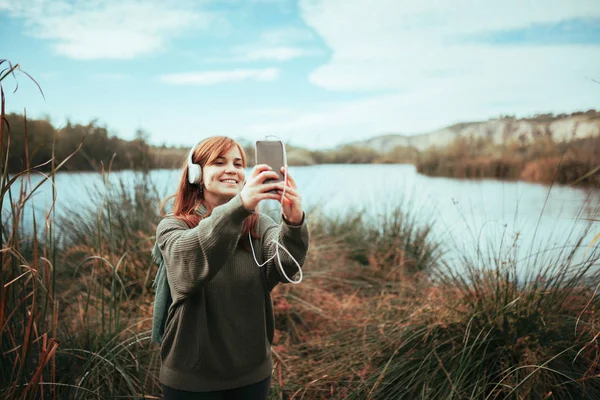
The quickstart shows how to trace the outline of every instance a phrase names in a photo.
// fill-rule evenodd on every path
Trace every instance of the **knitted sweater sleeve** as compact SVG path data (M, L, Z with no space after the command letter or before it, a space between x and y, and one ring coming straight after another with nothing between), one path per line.
M309 246L310 236L305 214L300 225L291 225L282 217L282 223L278 224L265 214L260 214L262 252L265 260L270 259L275 255L277 248L277 244L273 241L275 240L288 250L302 268L305 262ZM290 257L286 251L280 248L279 254L285 275L282 272L278 260L277 255L265 265L266 270L267 282L271 291L278 283L289 283L285 276L292 280L297 280L298 267Z
M197 227L191 229L183 222L173 217L163 218L157 228L157 242L165 262L169 284L174 302L181 302L188 296L198 290L204 283L212 278L227 262L233 255L242 232L243 220L253 213L244 208L239 194L225 204L214 208L210 216L202 219Z

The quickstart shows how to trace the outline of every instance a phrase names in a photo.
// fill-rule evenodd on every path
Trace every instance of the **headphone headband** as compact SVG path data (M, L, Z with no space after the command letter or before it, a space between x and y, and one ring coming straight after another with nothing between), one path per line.
M188 166L193 165L193 154L195 149L198 145L199 144L195 144L191 149L188 154Z

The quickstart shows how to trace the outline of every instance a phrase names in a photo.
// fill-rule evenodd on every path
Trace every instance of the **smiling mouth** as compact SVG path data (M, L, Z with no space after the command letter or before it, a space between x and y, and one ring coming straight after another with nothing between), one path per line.
M237 184L237 181L232 179L226 179L224 180L219 181L226 184Z

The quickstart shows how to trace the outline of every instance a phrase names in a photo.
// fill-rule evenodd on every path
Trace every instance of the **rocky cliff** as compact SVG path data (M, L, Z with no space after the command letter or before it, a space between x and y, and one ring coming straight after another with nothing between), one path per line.
M549 114L537 115L531 118L518 119L513 117L506 117L480 122L470 122L457 124L427 133L413 135L387 134L351 144L374 149L380 152L386 152L397 146L413 147L419 150L424 150L433 146L440 148L448 145L458 137L473 138L487 138L496 144L505 143L509 141L518 141L524 144L530 143L541 137L547 137L552 139L556 142L560 142L600 135L600 111L591 110L570 114L553 115Z

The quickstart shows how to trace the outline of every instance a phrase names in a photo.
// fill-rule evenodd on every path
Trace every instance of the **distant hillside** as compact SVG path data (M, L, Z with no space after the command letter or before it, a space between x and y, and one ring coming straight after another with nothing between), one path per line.
M600 134L600 111L590 110L589 111L558 115L548 114L537 115L531 118L517 119L513 117L504 117L481 122L472 122L460 123L430 132L414 135L388 134L357 142L350 143L351 145L369 148L379 152L386 152L398 146L413 147L421 151L434 147L440 148L448 146L459 137L468 138L490 138L496 144L505 143L512 140L524 144L531 143L537 138L545 137L550 138L556 142L561 142L592 137Z

